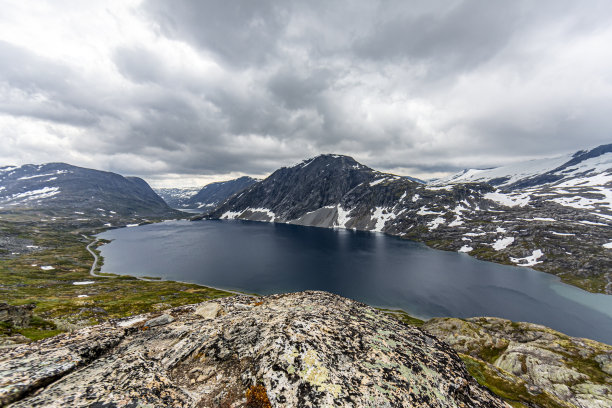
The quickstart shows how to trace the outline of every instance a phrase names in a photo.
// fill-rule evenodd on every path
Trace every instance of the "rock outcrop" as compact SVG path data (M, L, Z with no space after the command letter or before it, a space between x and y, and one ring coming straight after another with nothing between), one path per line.
M12 349L0 357L0 404L8 404L12 407L49 407L53 406L102 407L168 406L175 407L409 407L510 407L470 377L462 361L450 347L424 331L404 324L366 305L324 292L304 292L258 298L240 296L170 309L163 312L114 321Z
M586 339L571 337L537 324L514 322L499 318L484 317L471 319L443 318L432 319L425 323L423 328L449 344L466 359L472 360L481 367L478 370L483 378L487 377L485 383L496 383L498 389L505 388L505 383L514 395L509 397L518 402L534 404L537 400L537 406L595 408L608 408L612 406L612 346Z
M18 327L25 327L29 326L31 320L33 315L33 309L37 306L34 304L29 304L16 306L10 305L6 303L0 303L0 322L7 323L13 326Z

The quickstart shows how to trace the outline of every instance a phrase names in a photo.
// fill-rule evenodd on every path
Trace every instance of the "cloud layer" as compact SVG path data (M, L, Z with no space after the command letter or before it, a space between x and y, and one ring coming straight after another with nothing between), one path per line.
M0 58L8 63L0 64L0 162L7 163L61 161L142 176L159 184L181 184L245 173L259 175L319 153L333 152L351 155L371 167L425 178L468 167L501 165L518 160L552 155L612 142L612 3L605 1L577 2L565 0L496 2L481 0L447 1L263 1L236 2L175 0L115 1L97 5L70 0L49 1L26 6L14 0L0 18Z

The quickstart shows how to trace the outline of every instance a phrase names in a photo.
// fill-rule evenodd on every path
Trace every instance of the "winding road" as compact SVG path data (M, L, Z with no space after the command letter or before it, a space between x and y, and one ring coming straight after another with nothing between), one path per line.
M86 246L87 251L94 257L94 261L90 269L89 273L92 277L101 278L116 278L118 275L100 275L95 272L99 259L98 255L91 249L91 246L97 243L100 240L96 238ZM253 297L257 297L251 294L225 289L202 285L197 285L204 287L219 290L226 292L231 293L238 295L243 295ZM137 279L142 281L157 282L163 281L163 279L152 279L140 277L134 277ZM80 235L86 239L91 239L84 234ZM187 281L183 283L188 283Z

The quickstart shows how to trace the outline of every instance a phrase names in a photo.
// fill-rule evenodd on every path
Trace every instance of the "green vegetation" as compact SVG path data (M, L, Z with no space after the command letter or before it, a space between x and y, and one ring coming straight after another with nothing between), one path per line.
M15 252L11 255L0 255L0 300L13 305L36 303L35 314L28 328L16 328L7 323L0 324L0 337L19 333L33 341L87 325L96 324L111 318L118 318L231 295L223 291L192 284L157 280L145 281L129 276L92 277L88 274L94 259L85 248L92 240L84 237L102 230L88 225L80 225L69 217L51 224L42 222L48 215L32 213L13 214L1 213L0 218L0 234L14 240L25 240L29 243L23 246L24 252ZM74 282L94 282L90 284L75 285ZM93 251L105 242L101 242L92 247ZM53 268L44 271L43 266Z
M413 317L404 311L402 310L377 308L386 314L390 316L407 324L420 327L424 324L423 320Z
M465 354L459 354L464 362L469 373L482 385L488 388L507 402L514 407L518 408L535 406L534 404L542 408L569 408L574 406L567 404L544 391L537 395L530 394L527 390L525 381L508 373L502 372L487 364L481 360Z

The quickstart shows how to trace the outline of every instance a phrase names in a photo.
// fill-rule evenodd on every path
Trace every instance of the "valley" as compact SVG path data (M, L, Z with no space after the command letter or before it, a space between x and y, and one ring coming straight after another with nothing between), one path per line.
M0 346L8 350L34 350L27 344L63 333L74 333L41 342L61 350L61 342L74 336L87 349L90 339L82 334L117 329L128 343L136 329L116 325L144 312L149 320L177 316L198 302L222 302L238 326L245 324L236 313L264 304L278 309L276 298L246 298L233 307L233 293L197 284L190 278L169 279L154 268L127 267L107 273L112 257L102 258L93 269L94 258L88 249L98 256L121 241L93 241L101 233L129 226L117 232L172 225L168 220L193 225L229 220L262 221L282 235L278 222L289 227L324 227L351 236L339 236L337 245L317 232L305 233L306 242L319 242L329 249L355 245L353 238L365 239L361 244L385 248L378 237L414 245L413 240L446 251L461 263L472 257L502 265L487 264L501 268L526 266L518 275L546 300L545 292L527 267L558 276L563 282L597 293L611 293L611 145L604 146L531 166L490 170L469 170L445 179L428 181L378 172L344 155L323 155L280 169L264 180L247 179L216 183L202 189L163 191L171 207L142 180L58 163L0 168L0 298L8 304L0 311L7 316L0 326ZM514 407L608 407L610 402L610 345L568 335L534 323L516 323L530 318L471 317L474 312L451 318L453 306L447 305L443 314L416 313L418 319L394 305L369 300L387 317L423 328L452 346L471 376ZM286 291L278 286L279 277L253 274L251 279L258 282L258 291L223 283L211 285L265 294ZM459 293L455 301L486 298L469 285ZM502 288L514 275L486 275ZM349 279L336 276L337 284L367 278L360 272ZM197 216L171 208L198 208L206 213ZM306 296L318 306L330 307L313 293ZM0 358L0 371L18 362ZM277 398L272 384L267 384L270 398ZM304 255L317 253L301 243ZM414 265L425 273L429 262ZM256 261L241 269L258 270ZM388 287L377 295L387 296L394 291ZM394 338L383 338L384 347L394 343ZM1 383L0 396L12 387ZM584 320L585 310L571 313ZM557 308L567 313L573 306L564 305ZM429 282L423 274L413 282ZM326 361L326 369L335 372L335 366ZM360 296L350 291L344 294L353 298ZM388 247L380 255L389 258ZM83 369L94 362L86 360ZM487 279L475 277L482 284ZM205 245L214 249L213 241ZM400 307L412 311L419 308Z

